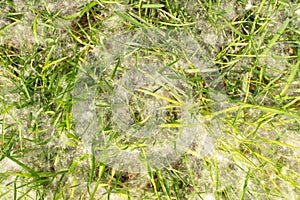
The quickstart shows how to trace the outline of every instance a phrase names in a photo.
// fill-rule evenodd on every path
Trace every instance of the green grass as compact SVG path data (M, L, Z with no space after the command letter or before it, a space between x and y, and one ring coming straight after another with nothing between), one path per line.
M300 51L299 16L295 11L300 8L298 1L276 0L253 1L251 9L244 9L248 1L204 1L200 0L180 1L171 0L147 1L105 1L99 0L87 2L79 1L67 6L49 1L30 1L26 2L5 0L0 3L0 174L0 199L211 199L300 199L300 80L299 65ZM182 28L197 40L209 54L208 58L218 67L229 103L215 111L210 109L211 101L205 90L205 81L191 65L189 70L173 69L191 85L198 97L199 112L209 114L207 117L219 117L223 126L223 133L216 139L214 151L208 155L199 154L196 143L174 163L159 170L150 170L144 175L115 170L105 163L97 159L97 151L93 148L90 154L85 148L73 118L72 107L74 101L72 92L79 72L85 67L98 62L99 49L104 39L124 31L150 27L166 29ZM117 63L114 68L105 70L103 79L97 82L98 92L102 94L111 94L117 79L127 70ZM107 117L111 106L100 102L98 106L100 111L99 122L103 131L115 140L118 135ZM162 96L141 89L140 91L176 104L177 100ZM173 57L164 52L155 52L164 58L174 62Z

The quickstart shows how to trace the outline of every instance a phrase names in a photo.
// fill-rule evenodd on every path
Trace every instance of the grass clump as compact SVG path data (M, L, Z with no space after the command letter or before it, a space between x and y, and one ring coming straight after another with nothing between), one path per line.
M297 199L300 195L300 159L300 134L299 41L299 5L294 1L248 1L163 1L88 1L64 2L65 8L51 1L29 1L25 3L15 0L0 3L0 154L0 199L7 199L158 199ZM103 41L112 35L141 27L146 28L155 27L172 30L179 27L185 30L209 52L208 57L218 68L220 78L229 102L216 111L210 109L210 97L206 92L205 79L197 74L192 65L188 70L174 69L177 74L184 75L186 81L193 89L193 94L198 96L199 111L214 117L219 117L222 121L222 134L214 143L214 149L209 155L200 155L201 149L195 142L177 161L159 170L149 171L145 175L116 170L106 163L98 161L95 149L84 146L73 119L72 107L74 102L72 94L78 73L86 66L96 63L99 49ZM114 71L105 71L110 76L96 83L100 92L114 90L114 78L122 75L127 71L121 66ZM99 120L103 130L112 133L111 124L100 115ZM171 123L178 120L179 116L170 116ZM103 111L110 108L101 103ZM137 115L136 122L141 122Z

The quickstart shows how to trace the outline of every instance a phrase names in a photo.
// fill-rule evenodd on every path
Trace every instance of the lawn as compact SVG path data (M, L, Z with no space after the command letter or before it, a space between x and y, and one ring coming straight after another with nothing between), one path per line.
M129 0L125 1L87 0L62 1L46 0L1 0L0 6L0 199L177 199L181 200L246 199L300 199L300 2L292 0L214 0Z

